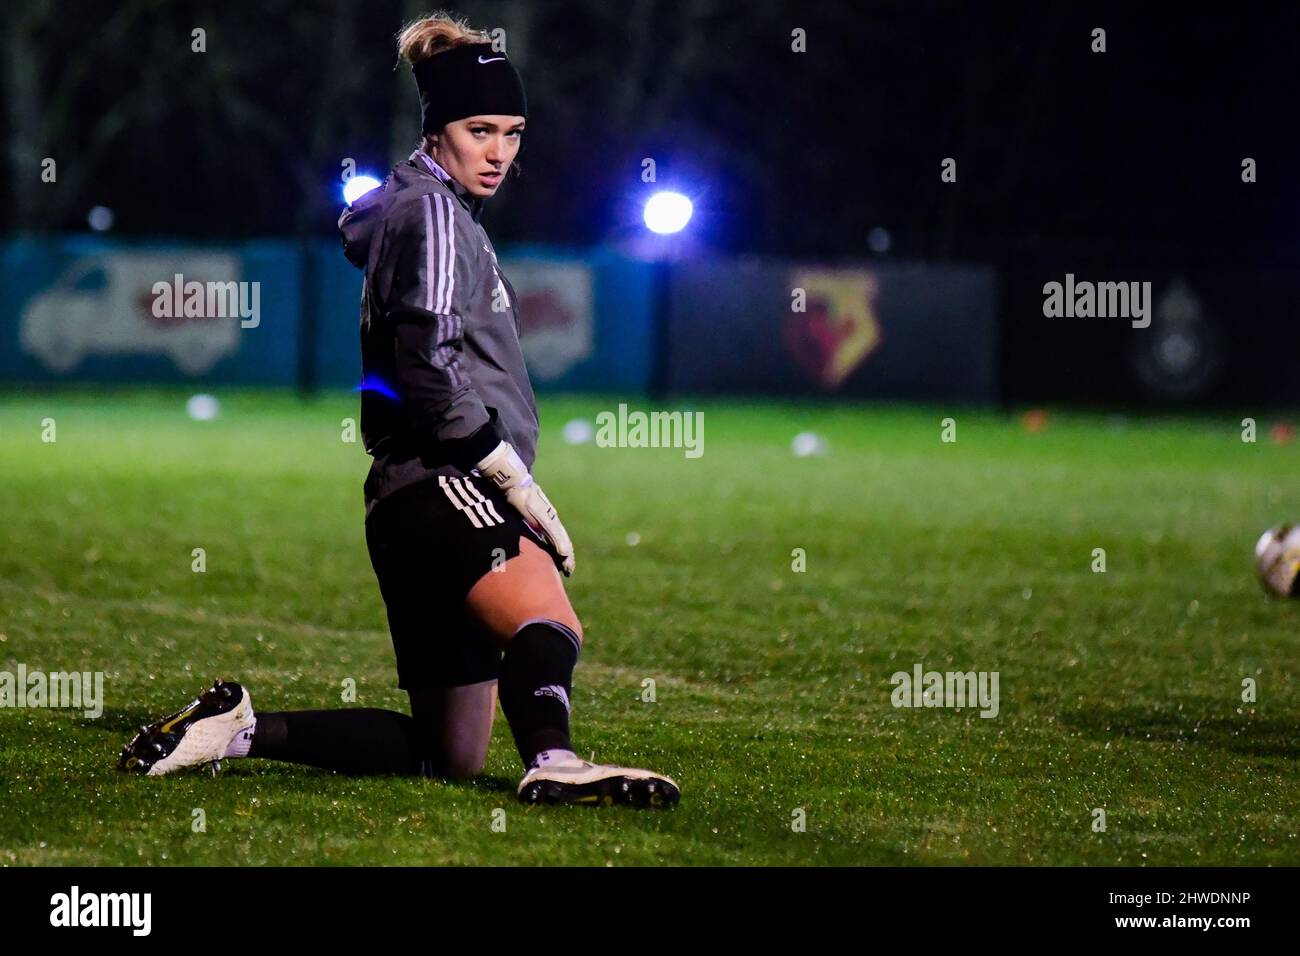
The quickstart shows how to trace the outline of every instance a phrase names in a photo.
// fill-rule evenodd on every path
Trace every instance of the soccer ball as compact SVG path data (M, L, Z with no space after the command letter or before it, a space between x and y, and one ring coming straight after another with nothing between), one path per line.
M1260 582L1267 591L1275 595L1288 597L1297 595L1297 579L1300 575L1300 525L1285 523L1267 530L1258 540L1255 550L1255 569Z

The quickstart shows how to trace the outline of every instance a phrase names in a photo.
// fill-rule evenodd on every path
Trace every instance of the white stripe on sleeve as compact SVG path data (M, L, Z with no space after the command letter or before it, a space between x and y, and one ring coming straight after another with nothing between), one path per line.
M450 198L432 193L421 196L424 209L426 260L425 267L426 283L425 310L441 315L451 313L455 289L455 220Z
M425 272L426 282L426 288L425 307L426 311L433 311L433 286L435 254L435 247L430 200L430 196L426 193L422 198L424 213L426 256Z

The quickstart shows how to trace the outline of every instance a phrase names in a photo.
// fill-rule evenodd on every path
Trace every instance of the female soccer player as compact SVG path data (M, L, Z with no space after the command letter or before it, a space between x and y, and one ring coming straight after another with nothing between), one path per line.
M226 758L253 757L299 762L352 773L414 773L462 778L482 772L498 696L526 771L517 791L521 801L673 806L680 796L672 779L643 769L593 764L577 757L569 738L570 692L584 633L559 577L574 572L574 548L552 505L531 475L539 429L535 400L520 348L516 297L479 222L484 201L495 194L518 152L527 114L523 85L514 67L485 34L440 13L408 25L398 36L399 54L412 65L422 109L423 142L407 161L395 167L383 185L353 202L339 220L346 258L365 272L361 311L362 439L373 460L365 486L367 544L387 612L397 663L399 684L410 696L411 716L375 708L254 714L247 688L219 680L186 708L143 729L123 751L119 767L157 775Z

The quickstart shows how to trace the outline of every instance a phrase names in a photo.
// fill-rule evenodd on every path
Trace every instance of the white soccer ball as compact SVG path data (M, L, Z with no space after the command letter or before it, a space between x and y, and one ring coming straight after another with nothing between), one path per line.
M1286 597L1295 596L1297 580L1300 575L1300 525L1285 523L1269 529L1258 540L1255 550L1255 565L1256 573L1263 587L1272 594Z

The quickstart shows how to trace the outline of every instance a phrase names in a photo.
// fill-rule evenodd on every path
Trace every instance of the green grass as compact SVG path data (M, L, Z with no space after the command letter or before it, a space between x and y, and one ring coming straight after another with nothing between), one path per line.
M546 399L538 474L576 541L579 570L568 586L588 635L574 690L575 743L587 755L655 767L681 782L684 801L675 813L521 807L512 798L520 767L500 717L485 777L468 785L395 777L349 777L262 761L229 761L218 778L202 772L152 780L115 773L116 755L137 725L180 706L217 675L246 682L259 709L339 707L342 681L355 678L360 705L405 709L362 530L363 448L340 441L341 420L357 413L351 394L310 401L251 391L225 393L217 422L190 422L180 392L58 392L0 396L0 669L105 671L105 711L97 720L66 709L0 709L0 864L1294 864L1300 861L1300 604L1265 599L1251 575L1251 546L1267 524L1300 516L1300 447L1269 442L1242 443L1239 418L1146 420L1057 413L1044 433L1028 434L1014 417L967 409L705 402L705 453L566 445L563 422L617 407L618 398ZM1000 672L1000 713L891 707L891 673L925 668ZM828 457L794 458L789 439L807 428L830 440ZM940 418L957 419L957 443L940 442ZM1242 678L1258 681L1258 702L1241 702ZM1091 572L1093 548L1106 549L1107 573ZM191 572L194 547L206 549L207 573ZM807 572L792 572L792 549L806 549ZM45 417L56 420L57 442L40 441ZM1106 809L1106 832L1092 832L1093 808ZM641 701L644 679L656 681L657 703ZM492 830L494 808L506 809L506 832ZM192 831L194 809L205 811L206 832ZM791 828L795 809L806 812L806 833Z

